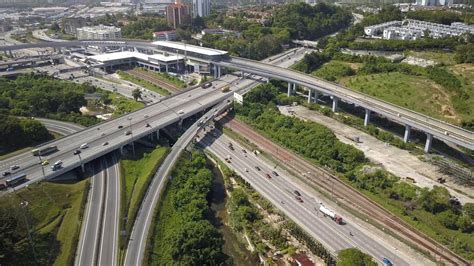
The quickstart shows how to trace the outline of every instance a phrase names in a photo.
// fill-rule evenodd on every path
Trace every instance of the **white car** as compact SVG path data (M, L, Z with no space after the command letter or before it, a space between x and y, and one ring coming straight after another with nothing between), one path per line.
M82 144L80 147L81 149L85 149L88 148L88 144L86 143Z
M179 110L178 113L179 114L184 114L184 111L183 110Z

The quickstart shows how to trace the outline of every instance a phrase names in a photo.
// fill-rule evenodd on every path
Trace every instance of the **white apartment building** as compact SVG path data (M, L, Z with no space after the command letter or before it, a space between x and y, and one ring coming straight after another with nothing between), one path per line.
M392 21L384 23L365 27L364 26L364 31L365 35L369 36L373 36L377 35L382 34L385 29L388 28L392 27L401 26L402 25L402 21Z
M363 28L366 35L375 38L380 38L380 33L383 39L415 40L424 37L428 37L436 39L440 38L461 36L462 34L469 33L474 34L474 26L463 24L465 23L456 22L449 25L440 24L417 20L407 19L402 22L398 21L393 21L367 27ZM428 34L428 36L424 35Z
M99 26L78 28L76 31L77 31L77 37L79 40L90 39L106 40L111 39L117 39L122 37L120 28L112 26L108 26L100 25Z

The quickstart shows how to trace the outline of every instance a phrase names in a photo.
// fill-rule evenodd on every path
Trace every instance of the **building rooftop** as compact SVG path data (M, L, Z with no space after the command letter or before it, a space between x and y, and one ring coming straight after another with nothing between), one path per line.
M156 41L151 44L153 44L159 46L175 49L183 51L186 50L186 51L201 54L210 56L223 55L227 54L227 52L225 51L214 49L203 47L192 45L186 45L183 43L178 42L162 41Z
M137 52L123 51L125 52L106 53L87 57L90 59L95 61L104 63L124 59L135 58L144 61L149 61L149 59L156 60L162 62L169 62L179 60L184 58L184 56L178 55L169 55L157 54L149 55L142 53Z

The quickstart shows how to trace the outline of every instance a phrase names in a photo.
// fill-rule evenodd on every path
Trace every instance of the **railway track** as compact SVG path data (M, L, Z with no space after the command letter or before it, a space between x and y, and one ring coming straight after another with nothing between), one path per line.
M137 77L145 80L165 89L174 94L180 91L180 89L173 84L170 83L157 78L153 74L140 71L136 70L128 70L127 73L129 73Z
M235 120L224 121L225 126L240 134L258 146L267 153L271 154L282 164L304 177L310 183L319 187L328 193L336 197L338 201L342 202L351 208L367 216L372 218L377 222L397 235L435 256L441 258L444 262L455 265L471 265L468 261L453 252L444 246L414 228L401 219L392 214L381 206L369 199L362 194L343 182L337 177L331 174L324 169L315 166L299 156L280 147L264 137L246 125Z

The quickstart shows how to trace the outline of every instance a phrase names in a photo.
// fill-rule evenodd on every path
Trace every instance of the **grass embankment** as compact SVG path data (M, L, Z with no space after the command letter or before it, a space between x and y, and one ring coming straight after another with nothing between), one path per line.
M224 242L220 233L209 221L211 213L209 205L209 196L212 188L213 176L212 172L207 168L205 156L201 152L183 153L171 175L173 178L169 181L160 201L154 229L152 249L149 253L148 262L152 265L216 265L227 264L229 258L223 252L222 247Z
M43 182L31 185L26 189L4 196L0 204L0 208L13 210L16 213L17 223L21 225L16 233L21 235L20 240L14 245L21 248L15 258L15 262L11 261L5 264L32 265L46 263L56 265L72 265L74 261L74 257L80 231L84 205L86 201L87 190L89 182L86 180L75 183L65 184ZM36 258L29 247L28 236L24 227L25 218L28 222L35 247ZM26 208L20 208L19 204L25 201L29 202ZM25 245L25 249L21 251Z
M119 116L126 113L129 113L142 108L145 106L142 102L135 101L132 99L127 98L117 93L112 93L108 96L111 101L111 105L115 107L113 112L114 116Z
M339 54L332 56L325 53L321 54L311 55L314 62L298 63L293 67L330 81L338 82L350 88L403 107L467 128L472 127L474 119L474 73L474 68L472 64L455 65L454 54L434 50L419 52L410 51L405 54L437 61L442 65L425 68L401 63L394 63L384 59L368 56L362 57Z
M158 93L164 96L170 95L170 92L148 81L141 79L138 78L130 74L120 70L116 72L122 79L126 80L138 85L147 89Z
M172 84L179 88L184 88L186 87L186 83L179 79L178 77L172 76L166 73L161 73L154 71L150 71L144 68L135 68L135 70L143 72L150 74L159 79Z
M409 75L397 72L383 73L344 78L340 82L353 89L397 105L403 107L440 119L446 120L452 123L458 123L457 118L457 114L452 104L449 94L444 91L442 87L431 81L423 77Z
M159 147L155 149L147 148L137 145L135 147L136 151L136 155L130 154L125 157L121 162L121 175L124 181L122 182L125 186L123 200L123 211L121 212L127 219L128 223L125 224L125 229L128 236L131 231L133 223L137 214L140 203L157 169L166 156L169 150L167 147Z

